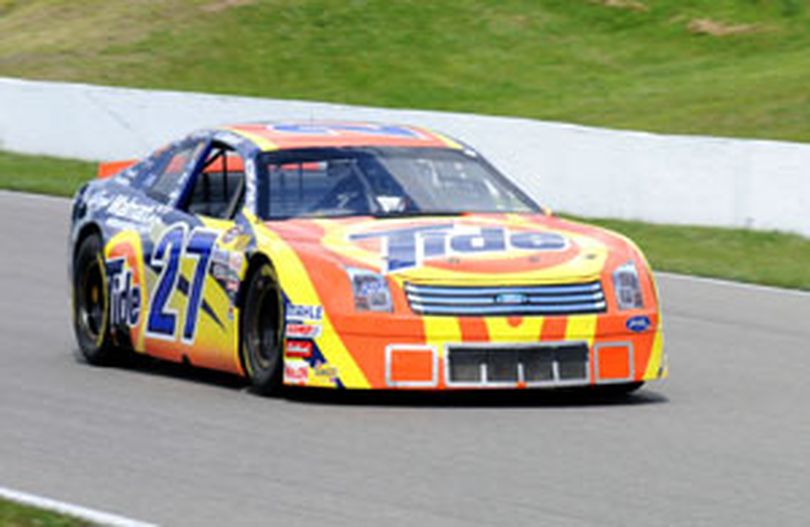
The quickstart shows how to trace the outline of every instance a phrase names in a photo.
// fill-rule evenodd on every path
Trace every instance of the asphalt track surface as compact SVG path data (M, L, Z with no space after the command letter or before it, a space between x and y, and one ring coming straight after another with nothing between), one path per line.
M810 514L810 295L664 276L659 279L665 308L666 348L670 356L671 379L646 386L633 396L608 400L535 394L482 394L471 397L326 397L294 393L282 398L259 398L229 377L146 361L123 368L93 368L78 361L69 322L65 262L68 201L0 192L0 485L166 525L569 525L808 525Z

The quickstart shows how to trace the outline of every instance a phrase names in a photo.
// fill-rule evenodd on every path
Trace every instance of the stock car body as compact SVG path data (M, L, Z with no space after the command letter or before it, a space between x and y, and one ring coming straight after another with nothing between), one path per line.
M72 211L69 274L71 279L74 327L79 347L90 363L109 363L125 350L246 376L262 394L286 385L357 389L403 389L548 388L607 385L628 391L667 374L657 293L650 268L638 248L620 234L558 218L535 203L468 146L432 131L412 127L362 123L289 122L239 125L197 132L141 160L101 164L98 177L77 192Z

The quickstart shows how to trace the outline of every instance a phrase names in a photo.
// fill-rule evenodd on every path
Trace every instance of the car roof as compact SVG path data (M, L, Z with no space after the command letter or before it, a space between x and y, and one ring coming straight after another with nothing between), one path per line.
M227 126L220 129L237 134L253 143L259 150L266 151L306 148L378 146L382 147L427 148L442 148L459 149L463 148L459 143L439 133L415 126L349 121L291 121L242 124Z

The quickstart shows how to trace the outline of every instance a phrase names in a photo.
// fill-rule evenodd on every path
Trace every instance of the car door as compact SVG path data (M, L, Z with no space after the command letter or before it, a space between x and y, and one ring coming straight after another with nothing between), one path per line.
M148 307L144 321L144 346L148 354L175 361L186 361L198 366L234 372L241 371L238 353L238 321L235 304L244 263L243 253L236 244L237 237L228 235L236 229L235 217L244 195L244 164L240 156L224 143L208 142L201 148L192 146L190 150L179 152L175 167L170 160L162 177L156 178L148 193L153 199L162 200L172 208L152 234L151 249L144 252L146 263L155 276L147 296ZM173 169L181 174L171 174Z

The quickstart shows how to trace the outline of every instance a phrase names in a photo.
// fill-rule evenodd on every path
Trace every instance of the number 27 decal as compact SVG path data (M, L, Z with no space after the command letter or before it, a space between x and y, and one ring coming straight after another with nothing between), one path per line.
M203 298L202 291L209 265L212 250L218 236L216 231L197 229L192 230L189 236L186 224L176 224L165 233L157 244L151 258L151 263L160 273L156 286L151 295L146 333L150 336L167 340L176 340L177 322L178 311L167 306L173 292L179 288L188 295L185 318L182 334L182 341L187 344L194 341L199 313ZM180 288L180 264L182 258L192 258L196 260L194 275L191 284Z

